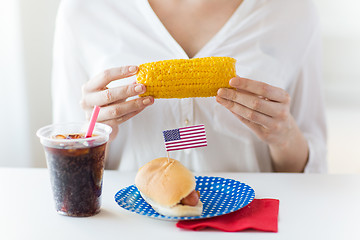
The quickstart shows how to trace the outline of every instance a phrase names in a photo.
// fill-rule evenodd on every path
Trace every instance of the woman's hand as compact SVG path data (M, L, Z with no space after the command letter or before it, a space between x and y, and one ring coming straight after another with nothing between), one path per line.
M110 141L116 137L118 130L118 125L126 121L142 111L148 106L153 104L154 100L152 97L141 97L127 101L128 98L144 93L146 89L145 85L133 83L128 85L112 88L108 88L106 87L111 81L126 78L134 75L138 70L138 66L125 66L116 68L108 69L104 71L87 82L82 88L82 99L80 104L86 115L86 119L90 119L93 107L96 105L100 106L101 108L97 121L104 123L112 127L113 130L110 136Z
M230 80L230 85L236 89L223 88L218 90L217 101L228 109L255 133L258 137L269 145L270 152L273 161L274 169L278 171L303 171L307 161L309 152L307 143L290 112L290 97L288 93L282 89L261 82L243 78L237 77Z

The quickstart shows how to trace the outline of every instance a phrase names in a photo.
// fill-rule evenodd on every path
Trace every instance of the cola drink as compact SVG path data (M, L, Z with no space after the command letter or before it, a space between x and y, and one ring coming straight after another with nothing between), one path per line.
M94 135L89 138L85 138L82 132L83 124L78 124L77 127L73 126L69 129L69 126L63 125L62 129L58 126L51 125L39 130L38 133L44 148L47 164L49 170L52 189L56 211L61 214L69 216L85 217L95 215L100 211L101 203L102 184L106 146L111 129L109 126L97 123L94 130Z

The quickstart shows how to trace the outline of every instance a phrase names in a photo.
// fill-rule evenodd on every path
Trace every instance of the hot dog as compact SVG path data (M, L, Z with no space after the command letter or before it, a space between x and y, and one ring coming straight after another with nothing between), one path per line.
M181 200L180 203L183 205L195 206L197 205L200 198L200 194L199 191L197 191L193 190L190 194Z
M135 178L135 184L144 200L152 206L154 210L163 215L168 216L197 216L201 215L203 206L202 202L200 200L200 194L195 190L196 184L194 175L183 165L177 160L169 158L158 158L149 162L140 168Z

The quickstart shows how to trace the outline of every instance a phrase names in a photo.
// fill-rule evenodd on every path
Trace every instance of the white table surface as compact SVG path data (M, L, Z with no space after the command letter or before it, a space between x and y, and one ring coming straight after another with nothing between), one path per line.
M120 240L131 239L218 239L284 239L288 240L297 239L360 239L360 175L289 174L267 173L208 173L195 175L209 175L230 178L244 182L253 187L256 193L256 198L276 198L280 200L279 219L279 232L275 233L251 231L228 233L215 230L190 231L177 228L174 222L153 219L127 211L119 207L114 200L115 193L122 188L133 184L135 173L123 173L115 171L105 171L104 177L101 212L96 216L84 218L61 216L55 212L47 169L32 169L0 168L0 240L25 239L112 239Z

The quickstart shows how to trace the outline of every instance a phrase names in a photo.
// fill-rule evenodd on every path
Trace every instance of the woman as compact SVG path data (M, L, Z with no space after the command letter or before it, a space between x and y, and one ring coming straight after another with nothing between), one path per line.
M311 1L267 0L188 0L150 0L103 1L73 0L62 0L57 21L54 52L53 87L54 121L74 121L88 119L95 104L102 107L98 120L113 127L107 162L107 168L124 170L136 170L147 161L166 154L161 131L186 125L205 124L209 147L190 150L171 152L171 157L178 159L193 171L251 171L318 172L326 170L326 132L324 110L321 94L320 41L317 16ZM237 59L236 69L238 77L231 79L229 84L236 89L219 89L216 98L172 99L159 99L136 97L147 90L145 86L134 83L137 66L142 63L168 59L208 57L206 56L228 56Z

